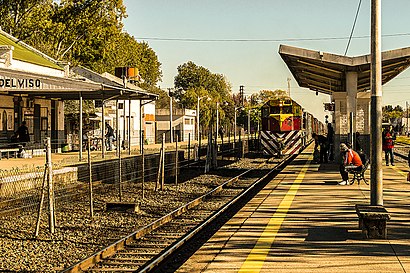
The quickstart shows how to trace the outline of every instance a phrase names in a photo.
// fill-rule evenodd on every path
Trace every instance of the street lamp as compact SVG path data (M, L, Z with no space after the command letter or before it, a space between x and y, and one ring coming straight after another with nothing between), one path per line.
M243 109L242 108L242 106L238 107L235 107L234 110L234 139L233 148L235 148L236 137L236 133L237 129L236 131L237 117L237 110Z
M216 140L217 142L219 131L219 104L220 104L217 100L216 115ZM224 102L223 105L228 105L228 103L226 102Z
M170 101L170 115L169 113L170 119L170 143L174 142L173 141L173 124L172 107L172 88L168 88L168 90Z
M200 137L200 131L199 122L200 124L199 118L200 104L200 100L204 98L207 98L208 101L212 100L211 99L210 97L206 96L199 97L198 95L197 104L197 141L199 141Z

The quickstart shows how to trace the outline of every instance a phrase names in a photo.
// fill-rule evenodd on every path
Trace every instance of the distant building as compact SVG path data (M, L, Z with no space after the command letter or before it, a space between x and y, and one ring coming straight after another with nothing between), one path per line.
M172 117L173 133L173 140L176 141L176 137L178 137L179 141L186 141L190 140L188 139L195 140L196 110L186 109L173 109ZM157 142L162 142L162 134L165 133L166 138L166 142L170 142L170 109L156 109L157 135Z

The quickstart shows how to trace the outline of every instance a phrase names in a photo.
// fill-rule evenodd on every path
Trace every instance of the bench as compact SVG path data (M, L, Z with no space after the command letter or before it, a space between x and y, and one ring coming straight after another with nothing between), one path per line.
M353 174L353 177L349 182L350 185L354 184L355 181L357 181L359 185L360 184L360 180L362 180L368 185L369 185L367 180L365 177L365 173L368 168L370 164L370 160L366 160L364 164L363 165L362 169L358 170L354 168L348 168L351 166L347 166L345 167L346 171L350 174Z
M11 157L10 155L13 154L13 157L16 158L17 158L18 151L21 149L17 148L0 148L0 160L3 158L3 154L6 154L6 157L7 159Z
M356 212L359 218L359 229L361 229L363 234L365 238L370 239L387 239L387 227L386 222L390 219L390 215L386 209L382 206L357 204L355 206Z

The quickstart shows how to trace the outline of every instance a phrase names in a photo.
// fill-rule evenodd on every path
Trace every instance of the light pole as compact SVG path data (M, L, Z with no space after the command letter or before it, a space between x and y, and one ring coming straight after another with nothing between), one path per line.
M170 99L170 143L174 142L173 141L173 124L172 107L172 88L168 88L169 95Z
M236 127L237 121L236 123L237 119L237 110L242 109L242 106L238 107L234 107L234 139L233 148L235 148L236 136L236 131L237 131Z
M207 98L208 101L211 99L207 96L199 97L198 95L197 104L197 141L199 141L200 137L200 129L199 125L200 121L199 118L200 104L200 100L204 98Z
M251 121L250 117L251 111L253 109L249 109L248 112L248 138L249 140L250 132L250 119Z
M216 143L217 143L219 128L219 102L217 102L216 111Z

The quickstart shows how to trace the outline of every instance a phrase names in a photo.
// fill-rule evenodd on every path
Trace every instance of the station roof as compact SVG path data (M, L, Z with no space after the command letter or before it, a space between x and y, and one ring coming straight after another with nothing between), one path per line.
M334 92L346 92L346 72L351 71L357 72L358 78L357 92L366 91L370 89L370 70L371 58L370 54L354 57L333 54L324 52L305 49L284 45L280 45L279 53L298 83L300 87L308 88L311 90L327 94L331 94ZM382 52L382 84L386 83L410 66L410 47Z
M9 79L8 86L5 85L4 80L0 89L0 94L27 95L33 97L40 97L48 99L79 100L81 95L82 99L87 100L109 100L113 99L124 100L156 100L158 95L143 91L142 89L135 89L125 88L114 84L100 83L94 82L83 78L79 79L57 77L53 76L48 76L21 71L17 71L9 69L0 68L0 75ZM26 81L30 81L35 84L28 85ZM40 86L36 86L35 82L38 82Z
M63 70L63 68L58 65L56 60L54 60L50 57L33 48L21 41L5 32L0 30L0 46L13 46L13 59L42 66L48 67L59 70Z

